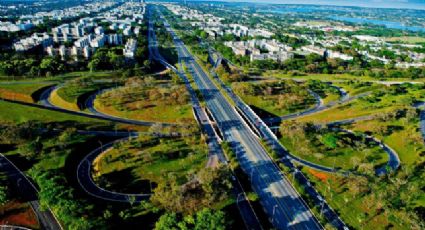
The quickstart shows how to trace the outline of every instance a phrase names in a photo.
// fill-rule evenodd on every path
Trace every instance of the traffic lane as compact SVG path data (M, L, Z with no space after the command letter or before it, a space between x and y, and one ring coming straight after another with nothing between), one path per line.
M208 94L206 95L210 96L212 95ZM196 72L200 71L198 70L196 71L194 72ZM195 68L197 68L196 65ZM201 73L200 75L202 75ZM214 98L213 96L212 98ZM204 84L205 84L205 83L204 82ZM205 86L205 88L206 88L206 87ZM221 110L221 112L222 112L222 111Z
M220 111L221 114L223 114L223 111ZM289 221L288 219L287 223L291 222ZM226 117L223 118L226 119ZM250 147L253 148L253 146ZM212 98L214 98L213 96ZM224 105L226 105L225 103ZM302 224L301 222L300 224ZM223 104L222 103L222 105L223 105ZM263 158L263 160L264 160L264 159Z

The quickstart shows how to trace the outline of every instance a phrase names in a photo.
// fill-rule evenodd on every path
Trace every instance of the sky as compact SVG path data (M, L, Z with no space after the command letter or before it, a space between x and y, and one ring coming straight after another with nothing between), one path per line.
M381 8L403 8L418 9L425 10L425 0L224 0L222 1L241 2L271 3L290 4L310 4L327 5L350 6L370 7Z

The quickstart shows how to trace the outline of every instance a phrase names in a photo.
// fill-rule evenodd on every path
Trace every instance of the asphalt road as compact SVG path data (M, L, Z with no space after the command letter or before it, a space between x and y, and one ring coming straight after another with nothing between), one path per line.
M219 143L221 139L216 132L210 119L206 112L200 104L199 100L186 75L175 68L171 65L160 55L157 42L151 13L152 12L150 7L148 11L149 17L149 49L151 58L161 63L165 66L178 74L183 80L190 94L194 113L204 133L207 134L207 142L209 150L208 162L206 167L214 167L219 162L226 165L228 161L225 156ZM237 177L233 176L232 185L233 183L233 191L237 199L237 207L247 230L262 230L263 228L246 195ZM182 59L179 57L179 63L182 67Z
M5 173L10 181L19 193L19 195L23 200L28 202L34 211L36 215L40 225L43 229L50 230L61 230L62 228L59 222L55 217L51 210L49 209L42 211L38 199L38 192L36 188L32 183L19 168L18 168L2 154L0 152L0 170Z
M149 199L151 194L134 194L120 193L107 190L100 187L93 181L92 174L92 163L96 157L112 148L114 144L121 141L128 140L128 137L112 142L103 145L89 153L79 164L77 170L77 178L78 182L85 192L91 195L100 199L111 201L128 203L131 202L140 202Z
M50 97L51 93L59 87L57 86L53 86L48 88L41 94L40 99L40 103L42 108L47 108L53 110L70 114L105 120L121 123L142 126L151 126L155 124L161 124L165 126L178 126L181 124L167 123L156 122L146 121L135 120L124 118L118 117L102 113L101 113L94 108L94 100L97 94L92 95L86 102L87 107L93 114L82 112L69 110L62 108L58 107L50 102Z
M334 86L332 86L338 89L340 93L340 98L339 100L330 102L326 104L323 104L323 102L320 96L311 90L309 90L310 94L316 99L316 103L314 107L303 111L291 114L285 115L280 117L276 117L264 119L264 122L268 124L269 126L273 126L277 125L283 121L287 120L294 119L313 114L322 111L329 109L339 104L344 103L350 102L359 98L364 97L370 94L372 92L368 92L357 95L351 97L342 89L338 87Z
M244 121L224 97L187 50L183 43L175 34L167 24L165 24L173 36L179 55L185 62L198 87L203 95L208 108L213 116L225 140L230 143L236 154L242 168L251 178L253 189L259 194L260 200L271 221L276 228L281 229L320 229L322 228L310 210L300 196L276 166L262 146L257 138Z

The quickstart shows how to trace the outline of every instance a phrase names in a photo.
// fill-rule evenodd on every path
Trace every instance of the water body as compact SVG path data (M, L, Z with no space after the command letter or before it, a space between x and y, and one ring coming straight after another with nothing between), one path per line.
M307 13L315 11L316 10L305 8L278 8L280 9L264 10L259 10L259 12L274 13Z
M412 26L406 26L399 22L388 21L371 19L363 18L343 17L341 16L332 16L334 17L330 17L330 18L335 20L349 22L353 23L362 24L368 23L376 25L382 25L388 28L393 29L408 30L416 32L425 32L425 28L424 27Z

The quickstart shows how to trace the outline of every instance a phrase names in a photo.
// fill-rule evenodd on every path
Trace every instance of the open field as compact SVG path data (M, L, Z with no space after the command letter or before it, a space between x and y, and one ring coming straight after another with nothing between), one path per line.
M404 167L410 167L416 163L417 159L420 159L421 152L425 150L421 134L419 130L419 122L417 118L410 121L404 118L396 120L382 121L381 119L377 119L366 121L360 121L350 125L350 128L356 131L366 132L371 133L392 148L397 152Z
M110 78L119 77L117 73L112 71L96 71L92 72L88 71L78 71L74 72L71 72L49 77L40 77L34 78L15 76L0 76L0 83L3 82L9 82L13 83L24 82L47 82L45 81L58 82L68 80L84 76L87 76L94 79Z
M402 109L407 107L411 107L415 100L423 100L424 96L422 86L418 85L407 85L401 86L397 85L391 86L381 86L379 87L368 87L364 90L360 88L360 92L374 90L371 94L353 101L341 104L337 106L314 114L299 118L300 121L307 121L323 123L359 117L369 115L377 115L394 111L398 109Z
M356 76L348 74L308 74L305 76L292 76L289 74L284 73L280 73L277 71L266 71L261 75L264 77L271 77L284 79L303 80L317 80L329 82L336 82L353 81L357 81L378 82L376 81L385 82L413 82L424 83L425 79L417 79L413 80L408 78L390 78L380 79L374 78L367 76Z
M349 96L355 96L364 93L372 92L381 89L386 86L384 86L376 83L367 82L355 81L356 82L347 81L345 82L336 82L332 84L339 87L340 87L346 91Z
M419 43L425 43L425 39L424 37L408 36L403 36L399 37L391 37L385 38L385 41L390 42L401 42L414 44Z
M292 81L273 81L269 82L252 83L240 82L232 83L232 87L235 93L246 103L256 110L261 112L263 117L267 116L281 116L307 109L315 104L315 100L313 96L310 95L305 86Z
M136 193L149 192L149 182L156 184L167 181L171 177L175 177L180 184L187 182L186 175L197 172L206 165L207 155L205 144L199 142L199 137L161 139L146 137L140 137L140 138L125 142L118 143L110 150L99 156L94 162L95 179L102 185L109 189L116 191Z
M6 84L1 84L0 82L0 97L7 99L28 102L34 102L34 99L33 94L39 90L43 89L43 88L48 86L52 84L50 83L45 83L41 82L43 83L38 83Z
M194 122L192 107L189 103L189 95L186 90L184 85L171 86L166 83L155 83L147 85L142 85L142 83L128 85L105 92L97 97L95 101L95 108L99 111L108 114L132 119L148 121L169 122L180 122L185 121Z
M95 119L88 118L66 114L64 113L37 108L3 101L0 100L0 111L2 111L0 114L0 121L8 121L13 122L20 123L32 120L36 120L45 122L62 121L92 122L93 123L107 124L106 122Z
M342 132L329 130L325 128L313 127L306 124L302 124L289 122L281 124L281 131L282 135L281 142L291 153L305 160L325 166L333 168L340 168L344 170L356 171L362 166L367 164L376 168L386 163L389 160L386 154L377 144L366 142L361 135L355 135Z

